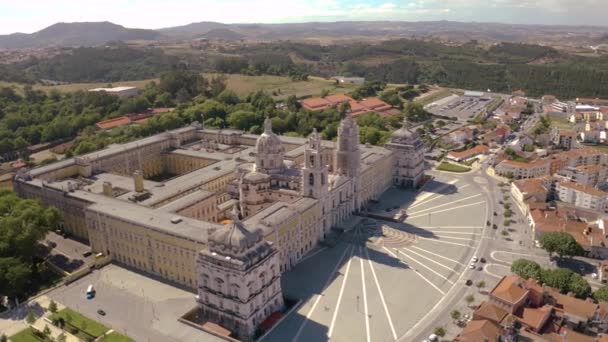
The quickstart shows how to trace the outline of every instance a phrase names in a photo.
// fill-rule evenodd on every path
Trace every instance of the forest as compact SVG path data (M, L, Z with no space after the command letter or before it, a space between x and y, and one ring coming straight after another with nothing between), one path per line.
M546 46L512 43L502 43L486 47L474 41L463 44L446 44L438 42L402 39L382 42L376 44L362 43L323 46L285 41L269 43L247 44L222 47L221 51L193 51L186 49L178 55L169 54L158 48L136 48L123 45L91 48L80 48L46 59L32 59L18 63L5 65L0 64L0 80L12 82L33 83L42 79L66 82L110 82L145 79L157 77L176 65L187 65L190 70L202 72L237 73L251 75L286 75L295 80L304 80L310 75L329 77L341 74L348 76L361 76L373 81L415 84L425 83L457 88L510 93L514 89L524 89L529 95L536 96L551 94L561 99L580 97L608 97L608 88L600 86L608 81L608 56L591 57L568 54Z

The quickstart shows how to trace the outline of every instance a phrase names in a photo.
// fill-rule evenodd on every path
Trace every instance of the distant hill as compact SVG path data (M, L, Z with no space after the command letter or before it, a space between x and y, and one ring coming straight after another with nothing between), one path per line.
M216 28L218 29L213 29L206 33L200 36L199 38L205 38L211 40L218 40L233 41L243 39L245 36L229 29L223 28Z
M213 22L192 23L187 25L160 29L162 33L176 37L189 38L199 37L213 30L222 29L229 30L242 35L242 39L274 41L281 40L288 40L321 41L328 40L336 42L343 41L374 41L401 38L424 37L435 37L443 40L464 42L474 40L496 42L500 41L537 43L541 41L572 41L579 42L584 39L598 37L604 34L608 34L608 27L543 25L518 25L514 24L438 21L407 22L403 21L345 21L341 22L317 22L270 24L225 24Z
M21 48L36 47L59 46L94 46L113 41L144 40L155 40L162 36L159 32L152 30L126 28L109 22L81 22L79 23L58 23L50 26L40 31L30 34L17 33L8 35L0 35L0 48Z

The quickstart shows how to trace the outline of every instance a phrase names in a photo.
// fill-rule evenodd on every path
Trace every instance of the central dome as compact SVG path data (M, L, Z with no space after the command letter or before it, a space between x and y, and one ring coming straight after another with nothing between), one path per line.
M283 151L282 145L280 139L272 130L272 123L270 119L266 117L264 124L264 132L261 134L256 143L256 151L258 155L265 154L273 154L282 153Z
M234 206L231 215L232 223L225 227L218 230L211 234L209 238L210 243L217 249L225 254L236 256L243 253L248 249L254 247L257 242L261 240L261 235L259 231L249 231L240 220L238 209Z

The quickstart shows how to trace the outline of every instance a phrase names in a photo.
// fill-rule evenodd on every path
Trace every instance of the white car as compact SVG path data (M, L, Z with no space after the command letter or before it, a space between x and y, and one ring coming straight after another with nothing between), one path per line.
M474 263L478 262L478 258L475 256L474 256L471 261L473 263Z
M469 268L474 270L476 267L474 263L471 263L469 267Z

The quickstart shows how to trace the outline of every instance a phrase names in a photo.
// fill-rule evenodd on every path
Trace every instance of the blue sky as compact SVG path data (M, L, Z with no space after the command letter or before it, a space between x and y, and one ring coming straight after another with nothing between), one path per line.
M216 21L228 23L261 23L352 20L396 20L413 21L444 20L491 22L585 25L608 25L608 0L104 0L100 1L82 0L0 0L0 34L19 32L31 33L57 22L94 21L109 21L129 27L148 28L160 28L202 21Z

